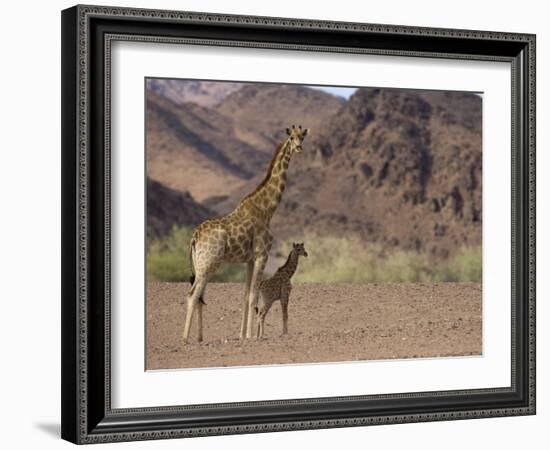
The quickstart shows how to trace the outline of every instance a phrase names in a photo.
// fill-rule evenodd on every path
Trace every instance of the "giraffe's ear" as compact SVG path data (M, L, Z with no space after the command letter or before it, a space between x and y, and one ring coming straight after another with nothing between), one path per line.
M290 136L291 132L290 128L286 128L286 132L288 136L289 134Z
M309 130L310 129L304 129L302 133L303 138L304 137L308 134Z

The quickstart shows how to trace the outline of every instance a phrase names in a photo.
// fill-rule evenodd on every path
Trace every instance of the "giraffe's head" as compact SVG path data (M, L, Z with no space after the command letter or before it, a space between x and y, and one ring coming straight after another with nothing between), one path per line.
M286 131L288 136L287 140L291 153L300 153L302 150L302 143L309 131L308 129L302 129L301 125L298 126L292 125L292 127L286 129Z
M302 256L307 257L308 255L307 251L305 250L304 243L293 243L293 251L296 252L298 256Z

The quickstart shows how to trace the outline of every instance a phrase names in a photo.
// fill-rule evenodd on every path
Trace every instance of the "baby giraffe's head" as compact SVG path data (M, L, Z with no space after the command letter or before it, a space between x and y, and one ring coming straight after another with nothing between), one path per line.
M308 255L307 251L305 250L304 243L293 243L293 251L299 256L303 256L307 257Z

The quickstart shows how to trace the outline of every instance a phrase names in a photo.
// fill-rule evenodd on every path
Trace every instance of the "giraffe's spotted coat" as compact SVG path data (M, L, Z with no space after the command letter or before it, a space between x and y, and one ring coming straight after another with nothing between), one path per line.
M271 307L275 301L280 300L282 313L283 323L282 334L288 334L288 307L289 299L292 288L291 279L297 268L299 256L308 256L303 243L293 243L293 247L284 265L280 267L272 277L261 282L259 289L260 293L260 298L257 313L258 317L257 336L259 338L263 337L265 318Z
M208 220L202 223L195 229L191 240L190 251L191 264L194 270L195 280L187 299L187 313L183 335L184 344L188 341L191 324L195 310L198 310L199 340L202 340L202 304L198 301L202 296L208 280L222 264L228 262L247 264L247 271L241 328L241 338L252 337L254 311L257 303L259 283L274 239L269 229L271 219L281 200L286 184L286 175L292 154L302 152L302 144L309 130L294 126L287 130L287 137L277 148L265 177L255 190L244 197L234 211L220 218Z

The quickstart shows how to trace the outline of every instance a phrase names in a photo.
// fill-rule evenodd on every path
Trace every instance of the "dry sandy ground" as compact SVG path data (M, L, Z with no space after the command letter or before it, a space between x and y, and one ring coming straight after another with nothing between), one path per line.
M272 308L266 319L264 339L240 342L239 338L241 310L242 285L235 283L212 283L207 286L204 314L204 342L196 342L196 320L193 324L190 343L183 347L181 340L185 316L185 297L190 285L181 283L149 283L147 301L147 369L187 368L318 362L367 360L397 358L479 355L482 350L482 306L481 285L476 283L442 283L318 284L294 285L289 307L289 334L281 337L282 325L281 311L279 301Z

